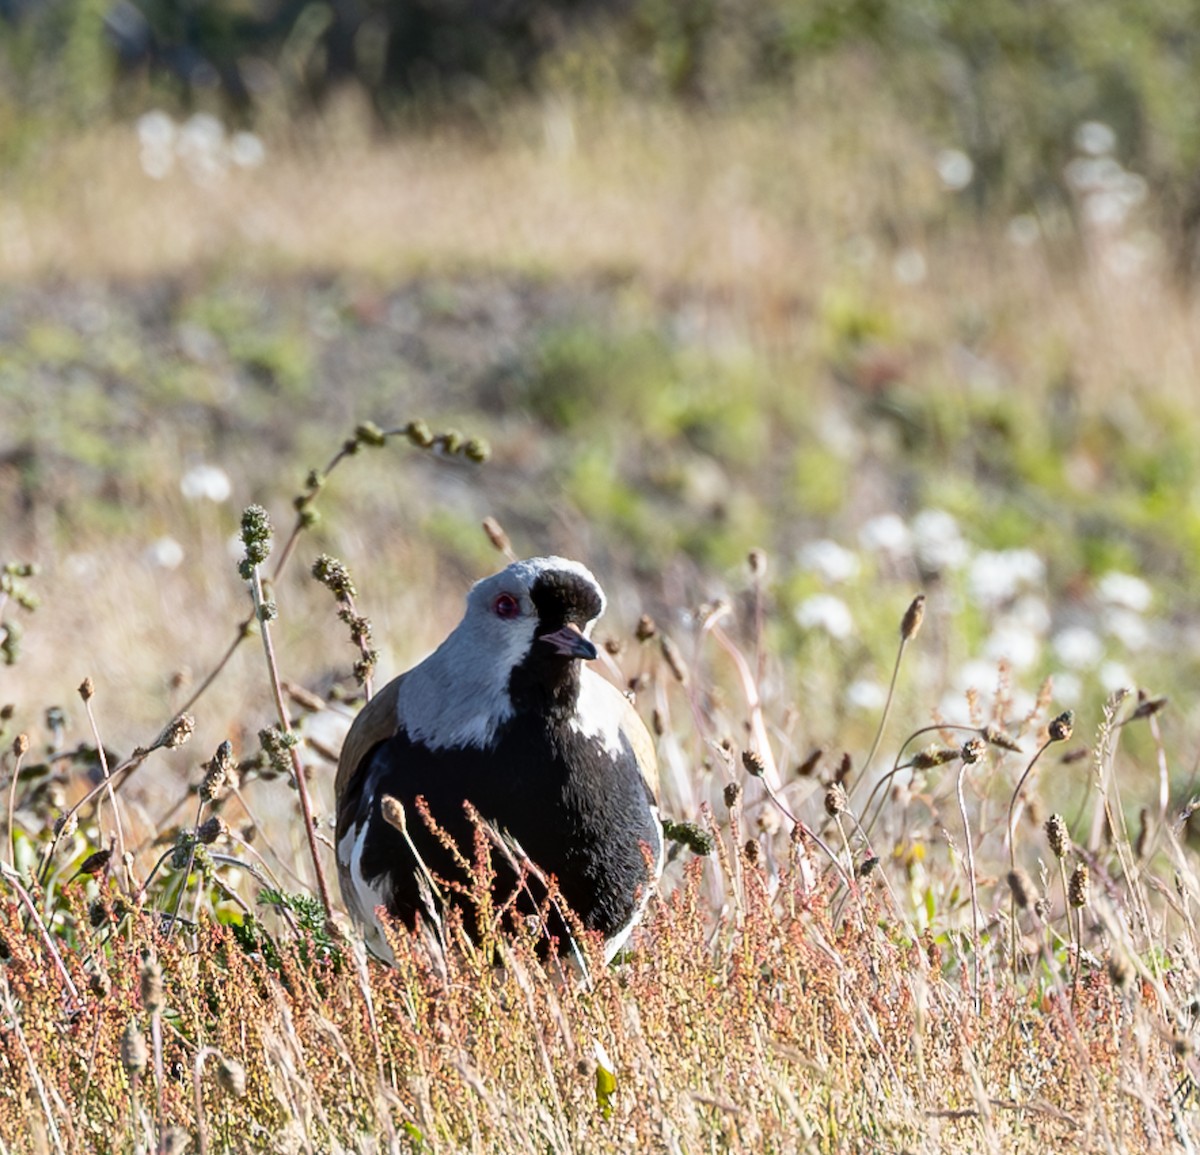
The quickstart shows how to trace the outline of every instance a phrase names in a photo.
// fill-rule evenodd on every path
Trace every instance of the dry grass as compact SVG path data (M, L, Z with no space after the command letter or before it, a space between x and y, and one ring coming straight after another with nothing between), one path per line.
M188 565L167 573L131 566L127 538L88 526L74 541L74 570L47 509L22 524L22 545L51 555L40 614L10 685L0 784L15 830L0 891L0 1150L14 1151L172 1150L171 1127L211 1150L585 1151L1147 1151L1195 1144L1195 991L1200 980L1199 877L1186 837L1191 804L1157 791L1190 764L1189 735L1132 700L1111 703L1085 761L1067 761L1051 745L1013 797L1056 711L1048 691L1028 716L1014 710L1004 670L995 699L973 698L974 728L999 727L1024 753L993 743L962 758L964 731L928 732L900 755L869 838L863 759L875 722L834 729L844 672L835 646L775 654L755 612L754 580L672 567L657 591L687 670L633 633L639 607L632 576L611 579L614 679L638 679L638 705L658 722L667 814L706 826L716 847L704 860L681 850L627 960L566 981L519 932L438 957L401 934L395 971L363 961L352 931L325 928L294 791L254 750L273 697L257 639L248 639L198 702L196 746L155 750L116 795L132 865L76 875L117 830L103 789L54 840L54 823L98 781L91 729L79 714L56 739L39 717L90 673L99 736L118 750L151 743L237 636L248 606L224 551L225 512L147 491L133 504L188 542ZM352 109L331 112L315 138L273 143L268 165L209 187L143 178L128 129L62 143L13 176L0 220L0 274L10 279L171 277L223 266L265 277L328 271L385 283L424 268L514 269L563 279L612 278L629 312L691 294L707 304L708 341L749 344L821 397L840 385L856 397L885 396L897 365L905 389L961 380L964 354L981 355L1035 415L1068 379L1085 422L1100 413L1145 445L1196 377L1195 312L1150 264L1137 276L1113 276L1098 235L1050 241L1016 250L993 223L969 221L932 179L927 146L894 116L832 82L815 108L844 104L836 133L778 106L722 119L550 101L495 133L368 142ZM389 672L435 643L456 618L462 574L384 517L395 479L376 466L348 489L363 517L325 532L351 555ZM278 673L322 692L355 661L327 594L282 578ZM933 713L961 647L953 590L941 588L903 666L884 753ZM320 836L328 836L330 763L350 708L300 693L286 700L301 732ZM196 810L203 764L226 736L243 759L240 791L218 807ZM881 578L872 606L893 639L916 579L910 568ZM607 548L575 512L540 505L560 549ZM1110 469L1104 440L1073 446L1072 484L1085 491ZM506 425L507 482L537 468L536 434ZM1052 808L1063 808L1075 841L1060 865L1041 828ZM286 454L276 431L253 491L281 505L292 487L262 481ZM905 247L926 254L926 280L898 286L892 260ZM778 763L777 806L744 760L745 751ZM870 321L870 341L836 347L846 312ZM214 844L196 845L194 827L217 810L227 826ZM697 605L709 585L735 594L728 617ZM906 760L933 738L948 752L926 771ZM1087 902L1070 906L1068 877L1089 871ZM830 794L848 748L848 798ZM1015 864L1027 903L1019 907L1006 879ZM797 776L813 740L830 748ZM802 849L817 865L815 881L796 869ZM1147 834L1124 818L1147 806ZM161 1001L146 956L163 969Z

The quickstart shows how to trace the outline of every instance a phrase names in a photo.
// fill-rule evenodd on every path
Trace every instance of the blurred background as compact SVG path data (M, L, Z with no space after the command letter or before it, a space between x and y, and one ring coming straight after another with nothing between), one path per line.
M7 574L0 620L5 741L24 730L44 748L89 738L75 687L91 675L103 737L123 751L151 739L227 648L247 607L234 541L241 509L259 500L284 529L308 469L323 466L361 420L392 428L417 417L491 442L484 466L391 443L340 465L277 595L283 676L321 692L347 681L356 653L308 566L324 550L349 564L387 677L422 657L457 620L467 584L502 563L478 525L496 516L521 554L563 552L589 562L611 595L602 634L625 643L625 674L639 670L632 629L649 610L705 677L706 710L741 741L737 677L703 628L718 598L732 607L725 628L757 663L773 742L786 773L821 748L818 774L870 743L882 709L904 609L917 591L929 595L927 625L904 671L886 754L932 717L1020 722L1034 709L1076 708L1085 741L1117 686L1169 694L1170 789L1185 800L1193 783L1200 618L1200 444L1195 286L1200 266L1200 5L1190 0L1013 5L994 0L422 0L0 0L0 563L36 563L36 575ZM272 715L260 650L246 645L197 708L197 744L174 755L190 776L225 736L249 752ZM667 750L679 780L706 774L703 743ZM1078 799L1087 770L1063 771L1051 793ZM764 551L760 632L749 550Z

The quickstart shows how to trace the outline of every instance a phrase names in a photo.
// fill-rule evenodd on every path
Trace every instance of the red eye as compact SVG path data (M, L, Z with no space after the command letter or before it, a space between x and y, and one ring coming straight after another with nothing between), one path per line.
M502 619L511 619L516 617L521 613L520 604L516 598L510 594L505 593L498 596L493 604L493 612Z

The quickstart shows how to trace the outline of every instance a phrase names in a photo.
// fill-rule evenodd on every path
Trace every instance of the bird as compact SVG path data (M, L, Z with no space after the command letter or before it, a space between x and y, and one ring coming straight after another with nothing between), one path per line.
M549 555L518 560L470 587L462 620L433 653L382 688L358 714L342 745L336 779L336 853L343 900L372 954L386 962L395 962L377 908L415 929L431 921L428 875L467 883L454 855L413 811L418 797L468 862L473 858L474 829L463 803L513 841L544 876L553 876L560 896L585 929L603 936L605 962L611 962L641 918L664 867L664 839L658 811L658 777L654 743L628 696L587 664L599 655L591 631L606 606L605 594L591 570L577 561ZM518 889L518 874L504 856L493 854L493 896L499 905ZM563 955L575 948L568 923L555 904L541 927ZM521 915L535 916L547 891L526 877L515 904ZM465 903L458 889L439 887L438 899Z

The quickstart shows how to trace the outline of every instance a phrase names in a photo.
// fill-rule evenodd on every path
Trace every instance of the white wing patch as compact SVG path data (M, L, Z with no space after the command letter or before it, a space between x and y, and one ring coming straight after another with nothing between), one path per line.
M617 757L626 753L626 746L622 733L622 722L630 704L615 686L585 667L581 672L579 697L576 711L570 722L571 728L582 736L599 740L606 753Z
M387 897L383 889L385 874L373 882L368 882L363 873L362 862L367 834L371 823L367 820L356 826L349 827L338 846L338 860L344 864L343 897L355 922L362 928L366 945L374 955L390 965L394 965L394 957L380 923L375 914L375 907L387 904ZM373 795L368 802L368 815L375 802Z

